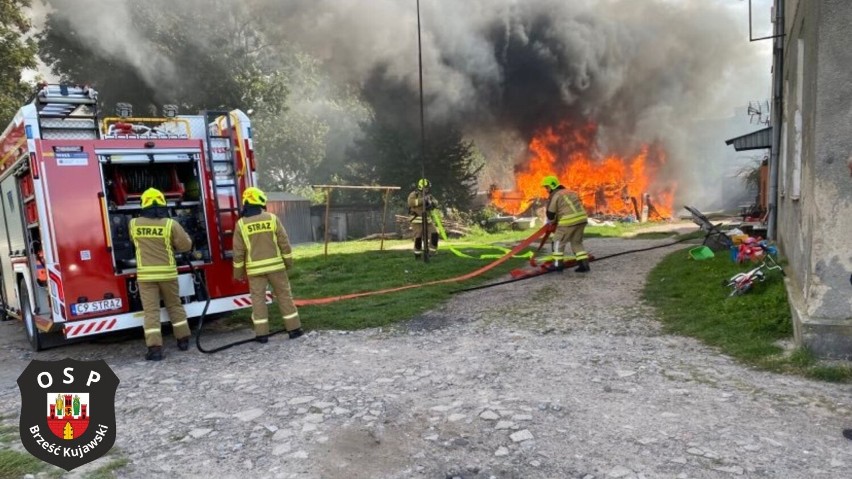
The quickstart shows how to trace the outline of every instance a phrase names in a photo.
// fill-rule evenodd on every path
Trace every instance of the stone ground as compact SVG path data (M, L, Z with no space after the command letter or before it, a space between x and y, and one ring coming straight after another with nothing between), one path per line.
M212 355L176 351L172 337L166 337L167 359L158 364L140 360L144 348L140 338L109 344L81 344L36 354L29 352L20 323L0 323L0 399L5 411L19 411L20 399L15 380L30 359L105 359L121 379L116 406L118 438L111 454L65 476L79 477L119 456L130 462L116 471L118 477L422 478L845 478L852 477L852 442L840 436L840 428L852 426L851 387L752 370L693 339L666 335L638 295L648 272L671 248L597 262L588 276L567 272L458 295L442 307L393 329L312 333L292 342L278 334L266 346L254 343ZM669 240L589 239L589 249L598 256L664 243ZM2 422L18 424L14 412Z

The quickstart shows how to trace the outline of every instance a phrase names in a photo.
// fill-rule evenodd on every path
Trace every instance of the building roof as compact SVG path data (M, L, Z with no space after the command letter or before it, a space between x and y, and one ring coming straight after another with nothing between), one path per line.
M268 201L280 201L284 202L291 201L300 201L309 202L309 199L292 193L284 192L266 192L266 194Z
M772 138L772 126L740 136L725 141L726 145L733 145L736 151L771 148Z

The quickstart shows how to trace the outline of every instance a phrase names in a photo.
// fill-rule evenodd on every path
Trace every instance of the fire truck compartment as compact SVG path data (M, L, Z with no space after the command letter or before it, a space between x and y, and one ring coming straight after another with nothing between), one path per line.
M153 187L163 192L166 197L169 217L177 221L193 240L193 249L190 255L191 260L209 262L211 258L207 223L205 219L204 204L199 168L200 151L173 152L112 150L105 154L98 150L104 183L105 199L112 246L112 253L116 271L119 275L136 269L135 249L129 234L129 222L141 212L141 195L147 189Z
M2 271L2 296L5 307L7 298L16 298L21 294L19 289L26 286L26 282L22 279L26 273L37 280L39 271L30 270L29 264L40 264L36 261L28 261L35 258L40 250L40 242L37 223L38 219L31 207L36 204L32 201L25 203L24 198L32 198L32 177L22 171L20 175L7 175L0 183L0 203L2 203L3 216L0 220L0 271ZM41 283L33 280L33 291L27 295L38 315L49 311L47 294ZM29 229L26 225L33 225Z

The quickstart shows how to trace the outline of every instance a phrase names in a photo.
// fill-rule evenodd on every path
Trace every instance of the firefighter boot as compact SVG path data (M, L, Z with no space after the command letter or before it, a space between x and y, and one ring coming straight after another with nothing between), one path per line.
M188 336L177 340L177 345L180 351L187 351L189 346L189 338Z
M258 342L264 344L268 342L268 335L259 335L254 339Z
M420 259L422 254L422 249L423 243L421 238L415 238L414 243L414 251L415 259Z
M430 242L432 247L433 253L433 254L437 253L438 247L439 237L438 233L431 233L430 238Z
M576 272L585 273L590 271L589 261L586 259L579 261L579 265L575 270Z
M159 361L163 359L162 348L161 346L149 346L145 358L146 360Z
M304 333L302 329L301 328L297 328L297 329L289 331L288 332L289 339L295 339L302 336Z

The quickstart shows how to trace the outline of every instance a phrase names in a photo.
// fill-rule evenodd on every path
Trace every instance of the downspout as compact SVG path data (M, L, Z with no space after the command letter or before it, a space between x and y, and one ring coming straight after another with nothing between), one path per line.
M784 6L785 0L775 0L775 14L773 48L773 83L772 87L773 105L771 110L772 138L769 166L769 190L768 207L769 211L767 235L769 239L777 240L777 217L779 160L783 115L783 78L784 74L783 63L785 34L784 13Z

